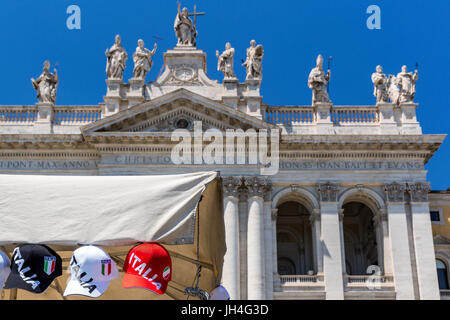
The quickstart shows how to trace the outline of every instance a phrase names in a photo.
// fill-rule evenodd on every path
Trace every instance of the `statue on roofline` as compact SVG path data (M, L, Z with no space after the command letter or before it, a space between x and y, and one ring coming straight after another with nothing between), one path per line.
M180 11L181 5L178 1L178 12L175 20L174 27L175 32L178 40L177 46L196 46L196 38L198 34L195 25L189 17L189 13L186 7Z
M331 103L331 100L329 98L327 90L327 85L330 80L331 73L329 69L326 74L323 69L323 64L324 60L320 53L316 61L316 67L312 69L309 75L308 80L308 86L312 91L313 94L312 99L312 104L321 103Z
M125 50L121 44L121 37L117 34L115 38L115 43L109 50L107 49L105 53L107 57L107 61L106 72L108 79L122 79L124 71L126 67L126 61L128 56Z
M216 56L218 59L218 71L222 71L224 75L224 78L236 78L234 71L234 59L235 49L231 47L231 43L227 42L225 51L220 55L218 49L216 52Z
M36 79L31 78L32 85L37 92L37 96L39 103L50 103L54 104L56 100L56 93L59 81L59 79L56 67L55 67L53 75L49 70L50 68L50 61L44 61L43 71L39 78L35 80Z

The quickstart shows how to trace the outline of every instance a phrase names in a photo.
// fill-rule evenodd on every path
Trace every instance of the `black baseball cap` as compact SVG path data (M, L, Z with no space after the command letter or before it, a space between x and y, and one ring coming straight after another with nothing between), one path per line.
M47 289L55 278L62 275L62 259L55 251L45 245L29 244L25 244L14 249L11 261L11 272L5 284L5 289L19 288L34 293L42 293Z

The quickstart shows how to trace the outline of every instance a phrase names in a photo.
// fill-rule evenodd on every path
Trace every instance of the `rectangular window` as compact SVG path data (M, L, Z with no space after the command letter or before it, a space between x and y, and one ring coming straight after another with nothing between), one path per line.
M440 212L438 211L431 211L430 213L432 223L433 222L440 222Z

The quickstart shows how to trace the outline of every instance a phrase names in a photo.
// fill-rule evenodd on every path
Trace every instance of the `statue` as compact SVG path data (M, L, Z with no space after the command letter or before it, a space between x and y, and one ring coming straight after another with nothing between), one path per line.
M121 44L121 37L118 35L116 35L115 40L115 44L111 48L106 50L107 62L106 72L108 79L122 79L124 69L126 68L126 61L128 56Z
M141 38L138 41L138 46L133 56L135 66L133 71L133 75L135 79L139 79L144 80L147 74L151 69L153 63L152 58L156 51L157 47L156 42L154 45L154 50L150 51L144 47L144 42Z
M246 67L247 73L246 80L253 79L261 80L262 76L262 61L264 53L263 45L256 46L256 40L251 40L250 45L252 46L247 49L247 59L242 65Z
M228 41L226 44L226 49L220 56L218 50L216 51L216 55L218 59L218 71L222 71L224 75L225 78L236 78L234 71L234 59L235 49L231 47L231 45Z
M308 87L312 89L313 94L312 101L313 105L318 102L321 103L331 103L330 98L329 100L328 93L326 87L330 79L330 71L329 69L326 75L323 69L323 58L320 53L316 61L316 67L312 69L309 75L308 80Z
M399 87L398 89L397 79L395 76L391 75L389 75L388 84L387 83L388 88L388 92L389 98L393 104L398 105L399 101L400 93Z
M187 8L183 8L182 12L180 9L181 5L178 1L178 12L175 20L174 27L175 32L178 39L178 44L176 45L196 46L196 42L197 32L195 26L192 21L189 17L189 13Z
M414 73L410 72L407 72L407 67L404 65L402 68L402 72L398 73L397 78L397 82L399 87L400 93L400 98L399 103L412 103L414 99L416 91L416 83L418 79L418 69Z
M389 98L388 93L388 81L389 81L385 74L382 72L382 68L379 64L376 68L376 72L372 74L372 81L374 85L374 95L376 98L377 105L379 103L387 103Z
M56 99L56 93L59 81L59 77L58 76L56 66L54 70L54 74L50 73L49 69L50 69L50 61L44 61L43 71L39 78L35 80L36 79L31 78L32 85L37 92L37 96L39 103L50 103L54 104Z

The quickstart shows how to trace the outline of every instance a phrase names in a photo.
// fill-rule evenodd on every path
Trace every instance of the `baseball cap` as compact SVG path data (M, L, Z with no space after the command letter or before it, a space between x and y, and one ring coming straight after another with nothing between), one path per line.
M10 289L17 288L26 290L33 293L42 293L48 288L55 278L62 275L62 259L55 251L45 245L29 244L24 244L24 245L16 247L13 252L11 264L11 272L6 282L5 289Z
M216 288L211 292L209 300L230 300L230 296L228 292L223 286L220 286Z
M4 252L0 250L0 291L1 293L4 284L10 273L11 269L11 267L10 262L8 257Z
M73 252L70 263L70 268L71 276L64 293L64 296L73 295L81 295L96 298L102 295L106 290L111 280L119 277L119 275L116 264L104 249L94 246L89 245L78 248Z
M135 246L128 253L123 268L125 274L121 285L125 288L144 288L160 295L164 294L167 288L167 286L172 276L172 264L170 256L168 252L164 247L157 243L146 243Z

